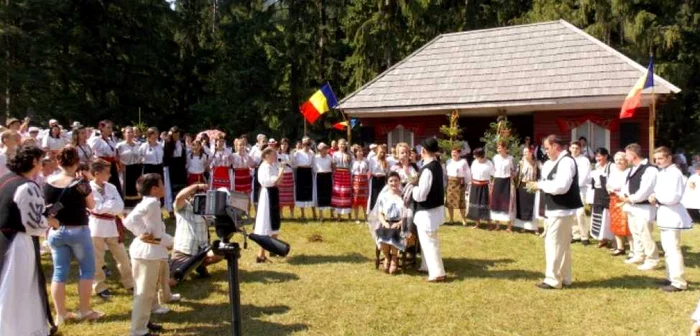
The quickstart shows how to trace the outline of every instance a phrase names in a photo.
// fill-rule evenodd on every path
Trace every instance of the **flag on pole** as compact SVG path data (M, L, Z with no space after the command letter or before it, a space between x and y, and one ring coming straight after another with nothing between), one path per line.
M334 128L338 130L345 130L348 125L348 121L342 121L344 122L339 122L334 124L333 127Z
M621 109L620 115L620 119L630 118L633 117L636 109L641 106L642 91L646 89L654 86L654 64L653 57L651 57L646 73L638 79L635 85L629 93L626 98Z
M300 108L301 113L308 122L313 124L320 116L336 106L338 104L335 96L329 83L326 83L323 87L312 95Z

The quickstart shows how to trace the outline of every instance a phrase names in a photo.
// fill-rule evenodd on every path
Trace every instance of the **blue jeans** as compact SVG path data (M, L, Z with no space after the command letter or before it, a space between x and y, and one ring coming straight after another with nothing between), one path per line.
M54 268L52 282L66 283L70 270L71 255L77 259L79 266L81 280L90 280L94 279L95 269L95 260L92 241L89 228L88 226L80 227L66 227L62 226L56 230L50 230L48 240L52 253Z

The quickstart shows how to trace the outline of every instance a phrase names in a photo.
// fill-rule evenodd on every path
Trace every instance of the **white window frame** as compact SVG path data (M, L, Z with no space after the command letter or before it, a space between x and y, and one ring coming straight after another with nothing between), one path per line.
M573 141L577 140L582 136L586 137L588 146L591 146L596 142L592 141L593 136L592 126L596 126L600 127L604 129L605 139L605 148L610 150L610 130L588 120L580 125L571 129L571 140ZM583 125L588 125L588 132L585 134L578 134L578 127ZM595 151L597 148L590 148Z
M412 149L414 145L414 132L411 131L405 128L401 125L398 125L396 128L387 134L387 143L389 148L392 148L397 144L392 141L392 133L398 131L400 132L399 137L399 138L403 139L404 137L404 133L409 131L410 135L410 141L409 145Z

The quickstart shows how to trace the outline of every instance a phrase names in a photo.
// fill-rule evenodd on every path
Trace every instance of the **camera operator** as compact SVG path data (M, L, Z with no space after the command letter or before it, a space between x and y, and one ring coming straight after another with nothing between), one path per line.
M174 209L176 221L176 228L174 240L174 247L171 258L170 271L171 283L175 284L178 281L183 279L192 267L187 267L188 264L193 266L199 263L198 259L202 259L200 265L195 269L199 276L205 278L210 276L206 269L206 266L221 261L223 258L210 251L205 254L204 251L209 245L208 227L203 217L194 213L194 208L192 202L194 195L200 192L205 192L209 189L207 184L195 184L181 190L176 197L174 204ZM176 277L176 272L181 273Z

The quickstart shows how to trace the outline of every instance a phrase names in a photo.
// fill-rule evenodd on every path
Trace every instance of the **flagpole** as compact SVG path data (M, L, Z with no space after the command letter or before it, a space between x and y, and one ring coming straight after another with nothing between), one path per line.
M304 127L303 136L307 136L307 123L306 118L303 118L303 125Z
M346 127L347 133L347 142L350 144L352 144L352 126L350 122L350 119L347 118L347 116L343 110L340 110L342 115L343 115L345 120L347 123Z
M651 107L649 119L649 159L652 159L655 147L655 140L656 118L656 102L655 104L656 99L654 89L652 85L651 97L652 101L651 103Z

